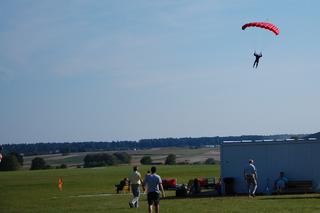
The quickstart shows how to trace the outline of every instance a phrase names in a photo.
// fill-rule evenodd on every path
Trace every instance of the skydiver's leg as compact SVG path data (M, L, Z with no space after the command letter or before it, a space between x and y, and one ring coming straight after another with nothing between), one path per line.
M255 59L253 66L253 68L256 66L257 62Z

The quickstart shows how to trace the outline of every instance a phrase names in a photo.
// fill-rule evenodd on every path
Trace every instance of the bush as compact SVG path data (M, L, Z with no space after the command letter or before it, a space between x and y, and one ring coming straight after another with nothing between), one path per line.
M61 164L61 165L56 167L56 169L66 169L67 167L67 165L65 164Z
M144 165L148 165L152 164L152 160L150 156L143 156L140 161L140 163Z
M46 164L45 160L44 159L40 157L37 157L32 160L30 171L31 170L35 170L46 169L50 168L50 166Z
M217 163L215 162L214 158L208 158L205 162L205 164L212 164L212 165Z
M115 165L117 162L117 157L116 159L115 155L112 155L105 153L99 154L89 154L85 156L84 161L84 167L98 167L110 165Z
M45 168L43 169L52 169L54 168L50 165L46 164Z
M15 152L11 152L10 155L12 155L16 156L17 159L21 167L22 165L23 167L24 160L22 155Z
M117 152L113 154L115 157L118 163L127 164L129 164L131 161L131 157L128 153L124 152Z
M3 171L13 171L18 170L20 169L21 165L18 160L16 156L17 155L10 154L9 155L5 155L2 159L1 163L0 164L0 170Z
M97 162L101 162L105 164L106 165L115 165L117 163L117 159L114 155L106 154L108 153L105 153L101 154L97 154L98 156L99 161Z
M169 154L166 159L165 162L166 165L172 165L176 164L176 155L172 154Z

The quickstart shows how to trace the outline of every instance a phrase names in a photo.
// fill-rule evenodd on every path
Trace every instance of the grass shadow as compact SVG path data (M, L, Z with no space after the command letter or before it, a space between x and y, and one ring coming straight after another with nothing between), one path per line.
M221 197L223 196L219 196L216 191L206 191L204 192L200 192L199 194L183 196L168 196L164 198L161 199L166 200L183 199L193 199L206 198L217 197Z
M277 195L279 196L275 196L269 197L261 198L261 200L293 200L308 199L320 199L320 195L304 196L293 196L287 197L289 196L285 196Z

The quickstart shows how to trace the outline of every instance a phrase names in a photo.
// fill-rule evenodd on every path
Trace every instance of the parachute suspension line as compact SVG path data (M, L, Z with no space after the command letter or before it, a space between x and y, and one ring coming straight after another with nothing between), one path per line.
M247 23L242 26L242 30L244 30L247 28L251 28L251 27L269 31L273 33L276 37L277 36L281 33L280 32L279 28L275 25L271 23L267 22L249 22L251 23ZM259 62L259 58L262 57L262 39L260 35L259 34L260 31L256 32L258 33L254 40L256 40L252 42L254 45L254 55L256 58L255 62L254 63L254 67L256 64L256 69L257 67ZM259 49L258 51L256 50Z
M271 23L267 22L249 22L251 23L247 23L242 26L242 30L245 30L247 28L255 27L257 28L261 28L270 31L276 35L277 37L280 33L280 32L279 28L275 25ZM254 44L255 51L256 53L256 49L260 49L258 50L261 51L262 41L260 36L258 35L256 40L257 44Z

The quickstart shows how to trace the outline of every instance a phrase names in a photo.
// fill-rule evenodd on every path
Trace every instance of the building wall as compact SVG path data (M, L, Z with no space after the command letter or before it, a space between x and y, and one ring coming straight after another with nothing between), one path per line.
M266 188L267 186L272 189L274 181L278 178L280 170L284 172L286 177L290 180L312 180L314 190L320 193L320 140L315 141L294 141L272 142L241 142L223 143L221 147L221 174L222 178L229 177L235 178L235 193L247 193L246 183L243 177L243 170L246 165L248 165L248 160L253 158L258 174L258 184L257 193L266 193Z

